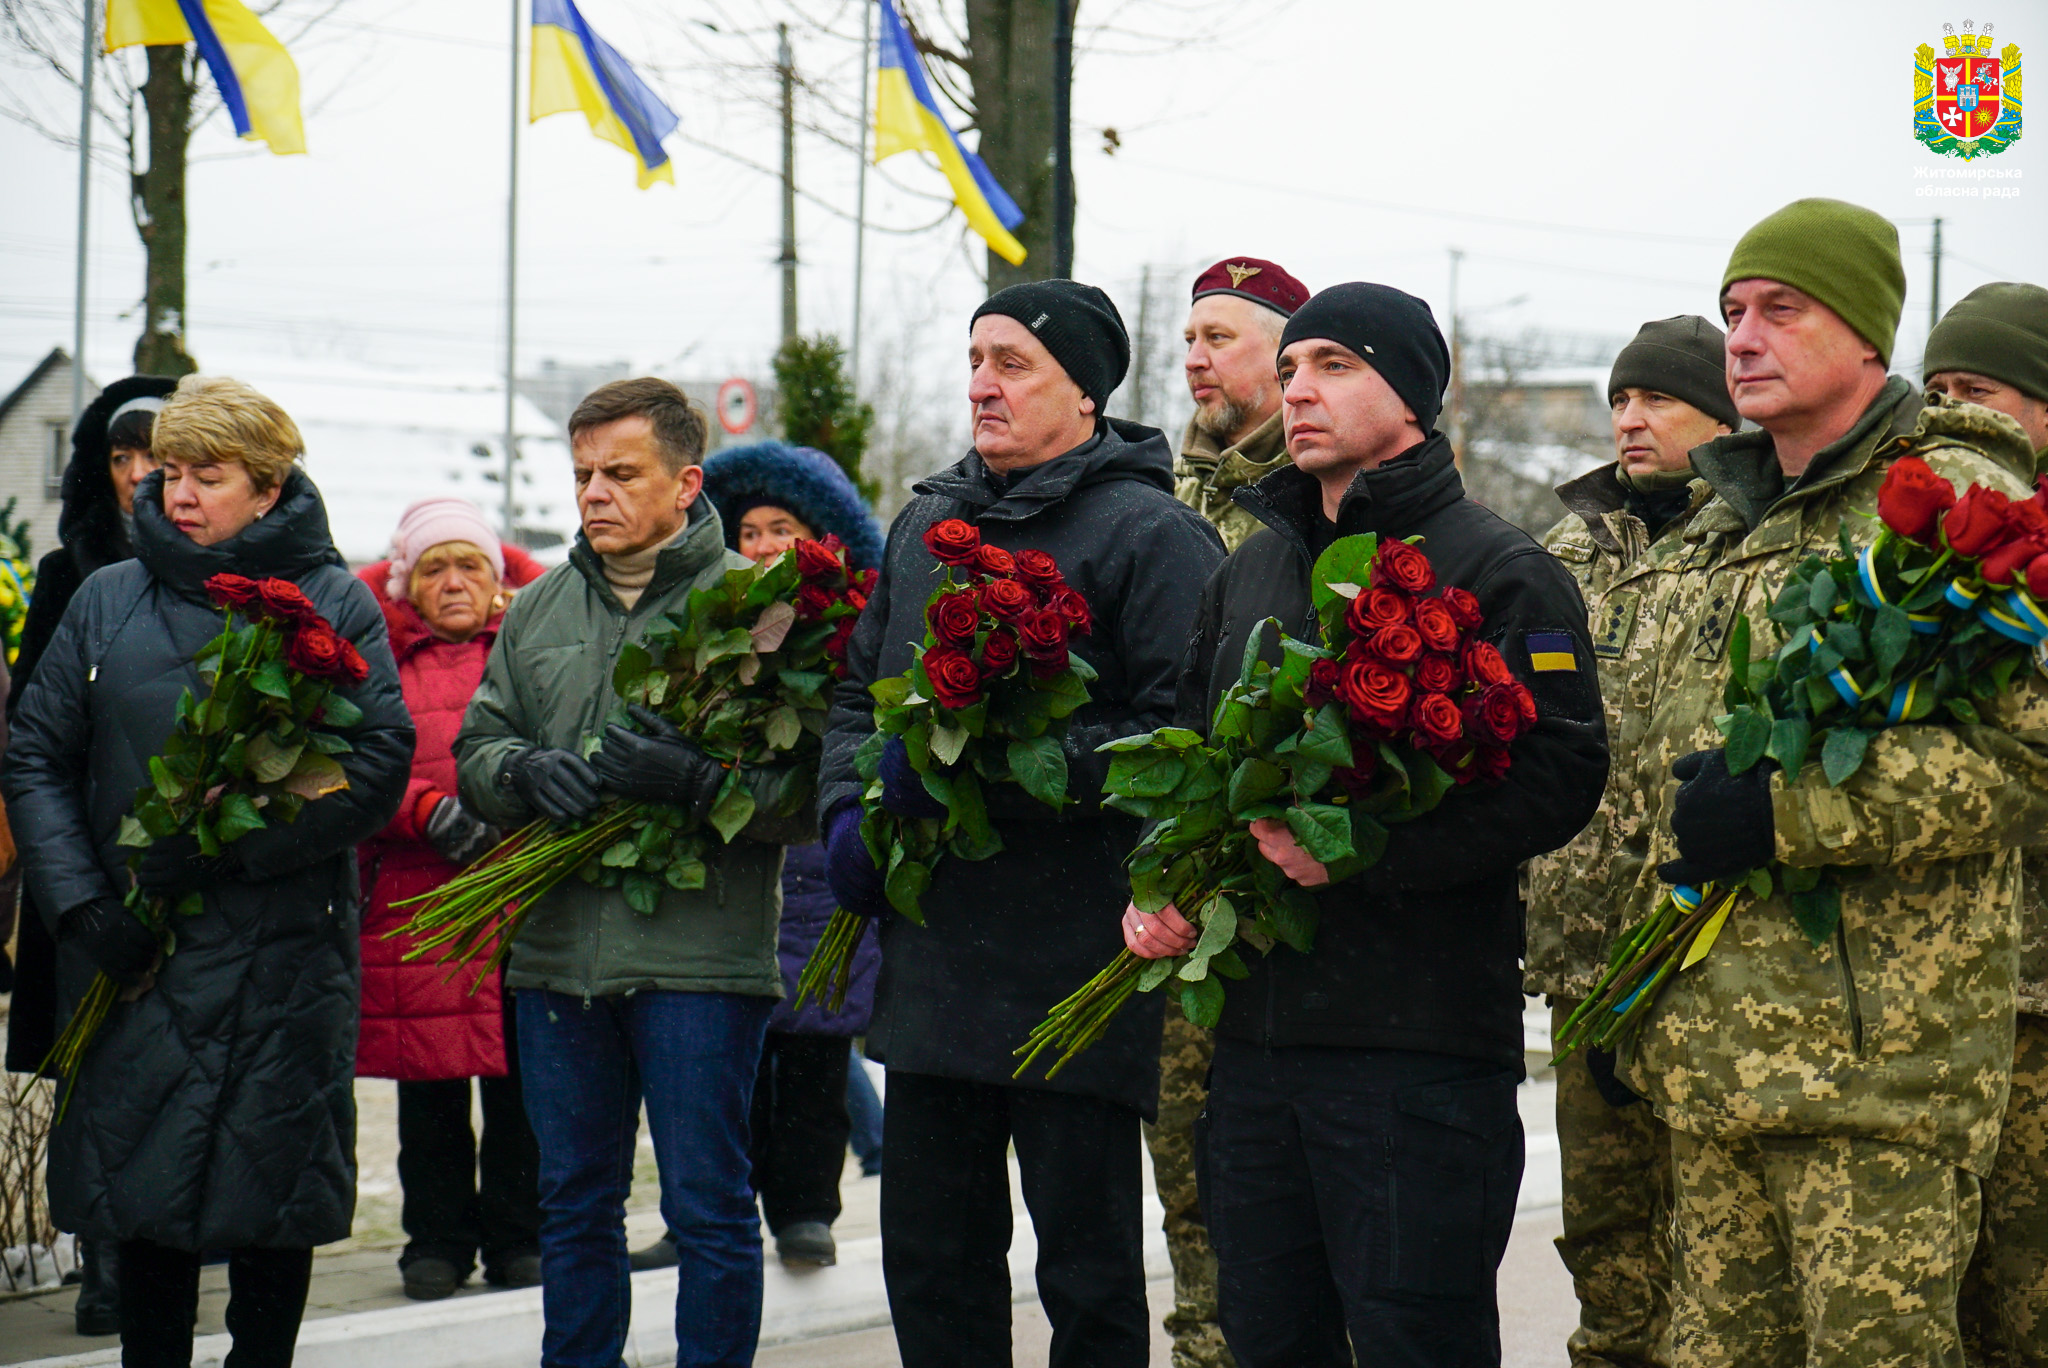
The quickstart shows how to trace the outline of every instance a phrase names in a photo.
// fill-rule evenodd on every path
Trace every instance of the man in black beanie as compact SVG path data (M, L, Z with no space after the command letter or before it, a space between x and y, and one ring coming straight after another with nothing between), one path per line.
M1466 497L1447 439L1433 430L1449 368L1447 350L1426 303L1386 286L1349 283L1313 297L1288 323L1277 362L1291 463L1236 496L1266 526L1236 550L1207 586L1181 682L1178 723L1204 732L1255 631L1269 660L1279 658L1267 617L1311 637L1313 558L1339 535L1418 538L1439 583L1475 595L1482 620L1477 630L1535 696L1539 721L1513 745L1504 779L1467 785L1428 815L1393 827L1379 862L1335 882L1277 820L1251 824L1262 855L1321 904L1313 952L1276 946L1226 993L1197 1153L1209 1230L1219 1263L1219 1322L1241 1368L1320 1368L1356 1362L1399 1368L1467 1368L1501 1361L1494 1278L1510 1233L1523 1156L1515 1088L1522 1075L1519 864L1572 838L1598 805L1608 759L1584 604L1570 574L1526 535ZM1197 933L1174 907L1147 914L1127 907L1125 946L1146 959L1186 952Z
M1567 512L1543 543L1573 574L1586 600L1612 755L1602 811L1569 846L1529 862L1526 887L1525 992L1547 996L1559 1026L1598 982L1618 930L1642 920L1659 889L1640 880L1648 839L1643 787L1663 784L1662 758L1629 743L1646 721L1643 701L1654 696L1661 600L1678 571L1685 517L1708 496L1689 468L1690 449L1741 426L1725 381L1725 334L1705 317L1686 315L1646 323L1616 358L1608 384L1617 459L1557 488ZM1611 1054L1584 1051L1558 1066L1556 1112L1563 1181L1563 1232L1557 1243L1580 1300L1579 1324L1569 1340L1574 1364L1653 1365L1667 1361L1670 1308L1671 1137L1668 1128L1613 1079Z
M1053 1328L1051 1363L1081 1368L1144 1368L1151 1329L1144 1289L1140 1128L1157 1107L1161 1003L1132 1003L1102 1041L1052 1079L1014 1080L1014 1049L1053 1007L1116 955L1128 883L1121 861L1138 837L1135 819L1099 807L1108 740L1166 725L1201 586L1224 555L1215 531L1172 495L1172 451L1159 431L1101 416L1128 363L1129 346L1114 305L1095 287L1057 279L1008 287L976 310L968 342L974 448L952 467L920 482L891 529L877 583L852 637L825 744L820 783L828 878L844 910L878 918L883 957L866 1049L887 1067L881 1214L884 1273L903 1368L1009 1363L1011 1348L1009 1148L1013 1145L1038 1245L1037 1291ZM988 816L1003 848L989 859L942 858L922 899L922 927L894 914L858 829L865 800L904 816L943 816L896 738L881 752L880 794L868 799L854 755L874 732L872 682L903 674L926 636L925 607L943 571L923 536L947 518L974 523L984 547L1047 553L1088 604L1094 626L1070 644L1098 673L1064 738L1070 804L1059 814L1009 783L987 785Z

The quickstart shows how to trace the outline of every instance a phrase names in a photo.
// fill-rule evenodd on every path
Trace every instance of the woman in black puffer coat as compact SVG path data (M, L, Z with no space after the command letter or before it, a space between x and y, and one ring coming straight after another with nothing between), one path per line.
M67 1016L98 970L126 988L82 1062L48 1159L52 1216L60 1227L121 1244L123 1363L188 1366L201 1250L230 1250L230 1311L237 1365L288 1365L306 1293L312 1247L348 1236L355 1195L353 1076L358 988L357 893L351 847L387 824L404 792L413 737L377 605L334 550L318 490L294 462L302 446L295 426L273 403L234 381L188 377L156 421L155 450L166 468L140 485L135 502L135 559L99 570L78 589L20 701L3 784L37 907L57 935L60 1011ZM187 838L166 838L146 849L134 879L166 900L200 890L205 910L177 921L175 954L159 958L152 934L120 905L131 875L116 832L171 727L181 691L204 692L192 659L222 625L203 584L217 572L291 579L370 664L370 678L350 694L364 717L345 733L347 789L308 803L295 822L260 829L207 860Z

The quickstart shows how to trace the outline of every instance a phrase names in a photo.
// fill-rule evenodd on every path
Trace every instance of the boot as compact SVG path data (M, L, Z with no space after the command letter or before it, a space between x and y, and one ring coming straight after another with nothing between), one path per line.
M82 1336L109 1336L119 1334L121 1327L118 1243L80 1237L77 1242L81 1271L80 1287L74 1309L75 1331Z

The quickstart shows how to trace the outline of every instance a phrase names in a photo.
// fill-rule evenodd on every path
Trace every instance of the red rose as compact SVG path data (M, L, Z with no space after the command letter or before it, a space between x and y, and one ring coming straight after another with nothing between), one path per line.
M2037 600L2048 599L2048 554L2037 557L2027 565L2025 572L2025 580L2028 593Z
M1382 628L1409 622L1411 615L1411 602L1408 596L1396 590L1381 587L1363 590L1352 599L1345 616L1346 625L1355 637L1368 637Z
M1092 613L1084 596L1070 587L1063 585L1051 589L1047 596L1046 608L1057 613L1066 621L1071 635L1088 635L1092 630Z
M1364 650L1370 656L1394 665L1408 665L1418 660L1423 655L1424 641L1416 628L1402 623L1380 629L1364 641Z
M1426 593L1436 584L1435 572L1427 557L1413 545L1399 540L1381 542L1372 564L1371 577L1375 585L1385 584L1412 594Z
M1324 658L1312 662L1304 691L1305 699L1310 706L1319 709L1334 700L1341 668L1336 659Z
M291 636L284 653L284 664L306 677L339 683L361 684L370 673L366 662L354 646L322 621L302 624Z
M1510 679L1508 687L1512 688L1522 719L1521 731L1526 731L1535 724L1539 716L1538 705L1531 690L1518 679Z
M859 590L864 597L872 594L878 579L878 571L872 568L851 572L850 582L855 589Z
M1511 766L1511 756L1506 748L1481 745L1476 748L1473 758L1473 778L1487 782L1498 782L1505 777Z
M281 620L305 623L324 622L318 611L297 585L287 580L272 577L258 581L256 587L264 608L270 614Z
M839 622L833 636L828 640L824 648L825 654L836 664L835 675L843 678L848 647L855 628L855 619L846 617Z
M1007 673L1016 663L1019 652L1019 643L1015 632L1008 628L998 628L989 632L982 645L980 663L986 677L991 677Z
M2033 498L2009 502L2010 526L2015 534L2040 539L2048 539L2048 507L2044 507L2038 494Z
M1979 573L1988 585L2007 585L2037 557L2048 554L2048 539L2027 537L2002 544L1983 558Z
M1942 518L1941 527L1944 538L1957 555L1970 559L1979 559L2007 539L2011 503L2003 493L1980 486L1972 486Z
M1450 694L1463 686L1465 680L1452 656L1440 654L1426 654L1417 664L1414 671L1414 678L1417 688L1429 692Z
M1390 733L1405 723L1413 688L1407 676L1374 660L1349 661L1341 668L1336 693L1355 721L1379 728Z
M1016 573L1026 582L1035 586L1054 586L1062 583L1062 577L1055 560L1051 555L1041 550L1027 549L1014 554Z
M959 590L937 597L927 610L928 623L937 643L942 646L964 648L972 646L981 624L981 613L976 594L970 590Z
M977 548L974 560L974 568L980 573L992 576L1009 576L1015 573L1015 562L1010 552L1001 548L984 543Z
M1500 652L1491 644L1483 641L1467 644L1462 662L1464 674L1482 688L1511 681L1513 676Z
M1350 767L1335 767L1332 772L1332 778L1343 790L1355 798L1367 796L1372 789L1374 777L1380 763L1376 746L1359 745L1354 747L1354 754L1358 764Z
M1444 590L1439 599L1450 611L1459 628L1464 631L1472 631L1483 623L1483 615L1478 599L1468 590L1458 587L1452 587Z
M829 538L824 542L808 539L799 539L795 544L798 571L801 579L807 582L837 582L845 568L836 549L829 544L837 538Z
M923 536L924 543L933 556L942 563L953 566L963 566L974 562L980 545L980 534L975 527L961 519L946 519L932 525Z
M1450 608L1439 598L1421 600L1415 605L1414 625L1428 650L1440 652L1456 651L1460 634L1459 625Z
M938 646L927 652L922 660L926 673L932 684L936 702L945 708L957 710L970 707L982 699L981 670L965 652L951 646Z
M852 606L857 614L865 609L869 597L858 588L849 588L842 594L842 600Z
M1956 504L1954 485L1938 475L1919 457L1907 456L1894 463L1889 469L1878 493L1878 515L1889 528L1910 540L1926 544L1931 542L1942 515Z
M1068 652L1067 648L1068 628L1065 619L1052 609L1033 611L1020 619L1015 624L1023 654L1033 662L1034 672L1043 675L1056 674L1067 667Z
M981 610L1000 621L1014 623L1035 610L1034 600L1029 590L1020 582L1010 579L996 579L982 586L979 591Z
M214 604L223 608L246 608L258 600L258 586L254 580L244 576L224 572L210 577L205 583L205 587Z
M1524 728L1521 706L1515 695L1515 684L1496 684L1466 699L1464 709L1466 725L1471 735L1483 742L1504 746L1512 742Z
M832 591L820 584L805 584L800 587L794 604L799 620L807 622L814 622L822 618L837 600Z
M1464 720L1458 705L1446 695L1439 693L1425 693L1414 702L1411 717L1412 725L1419 739L1426 743L1442 745L1458 740L1464 733Z

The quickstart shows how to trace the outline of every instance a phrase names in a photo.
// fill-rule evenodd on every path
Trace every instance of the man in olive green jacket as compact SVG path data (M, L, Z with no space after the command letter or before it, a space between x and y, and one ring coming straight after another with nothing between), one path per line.
M1765 610L1803 559L1873 538L1877 492L1894 460L1915 453L1951 482L2024 496L2033 458L2002 421L1969 406L1925 407L1912 384L1885 372L1905 289L1895 229L1876 213L1834 200L1802 200L1763 220L1738 243L1722 280L1729 378L1739 411L1763 431L1719 438L1691 455L1716 497L1686 523L1679 579L1663 618L1658 693L1643 745L1671 765L1679 787L1659 786L1650 861L1666 881L1698 885L1772 863L1824 871L1840 892L1839 929L1815 948L1781 893L1741 901L1706 958L1673 978L1622 1057L1623 1076L1673 1127L1675 1214L1673 1361L1681 1365L1961 1365L1955 1298L1977 1234L1980 1183L1996 1151L2012 1061L2019 845L2048 825L2048 686L2028 669L1975 726L1906 724L1874 732L1863 768L1833 788L1816 761L1789 775L1764 765L1731 777L1717 727L1737 614L1759 625L1758 653L1773 645Z
M1684 521L1708 496L1689 468L1690 449L1741 426L1723 377L1724 336L1708 319L1687 315L1645 323L1616 359L1608 383L1617 460L1557 488L1568 514L1547 534L1543 545L1571 570L1585 599L1608 727L1610 767L1600 810L1570 845L1528 863L1524 989L1550 998L1554 1026L1561 1025L1598 981L1616 933L1650 911L1634 896L1648 843L1646 795L1663 783L1640 743L1656 691L1657 625L1675 577L1671 565ZM1588 1053L1566 1060L1557 1070L1556 1114L1563 1185L1563 1232L1556 1242L1580 1303L1579 1324L1567 1342L1574 1368L1650 1368L1668 1363L1670 1135L1651 1110L1612 1081L1612 1055Z
M1996 1368L2048 1364L2048 856L2037 847L2024 857L2020 982L2012 1083L1997 1161L1983 1183L1983 1218L1979 1243L1964 1280L1959 1314L1969 1360ZM1922 362L1928 388L2005 415L2020 426L2039 463L2048 453L2048 289L2026 283L1998 282L1981 286L1957 302L1933 329Z
M665 891L652 915L634 911L621 890L596 887L572 875L527 909L504 980L516 994L521 1079L540 1150L545 1364L620 1362L631 1307L622 1214L642 1100L661 1173L663 1217L678 1241L677 1363L748 1363L758 1338L762 1282L760 1231L749 1179L747 1110L769 1014L782 989L776 954L783 842L814 839L802 778L768 767L748 775L757 814L729 845L715 842L703 888ZM701 825L723 780L723 768L644 709L622 726L611 674L620 653L663 617L686 615L690 592L752 563L727 550L716 509L700 497L704 415L668 382L641 378L604 386L585 399L569 421L583 533L569 558L514 599L455 746L463 800L487 820L511 829L542 815L562 824L585 818L609 797L674 806Z

